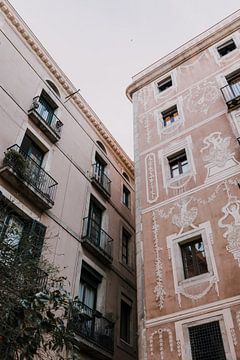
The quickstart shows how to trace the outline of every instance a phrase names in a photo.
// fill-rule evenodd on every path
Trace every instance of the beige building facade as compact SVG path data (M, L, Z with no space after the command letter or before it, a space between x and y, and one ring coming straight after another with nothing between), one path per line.
M137 280L138 297L139 360L168 360L172 359L195 360L235 360L240 358L240 188L240 12L237 12L136 75L127 90L127 96L133 102L134 116L136 203Z
M47 244L45 253L41 255L41 248L38 256L46 256L50 262L59 267L62 275L66 276L70 284L71 296L80 296L79 314L72 321L76 337L76 359L102 359L129 360L137 358L136 330L136 312L135 253L134 174L133 163L72 84L10 4L5 0L0 2L0 120L1 124L0 139L0 180L1 204L8 204L9 211L0 213L0 225L1 241L7 236L12 236L8 229L13 225L16 230L14 241L21 244L21 235L28 224L38 239L40 246Z

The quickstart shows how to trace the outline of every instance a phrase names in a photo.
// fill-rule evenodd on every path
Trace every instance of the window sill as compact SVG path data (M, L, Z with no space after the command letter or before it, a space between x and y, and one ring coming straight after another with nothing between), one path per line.
M188 287L192 286L192 285L204 283L206 281L207 281L214 276L212 272L209 272L199 275L186 279L180 280L178 283L179 286Z
M178 181L188 177L192 175L192 172L190 171L184 174L182 174L172 178L171 177L168 179L168 183L170 184L176 181Z

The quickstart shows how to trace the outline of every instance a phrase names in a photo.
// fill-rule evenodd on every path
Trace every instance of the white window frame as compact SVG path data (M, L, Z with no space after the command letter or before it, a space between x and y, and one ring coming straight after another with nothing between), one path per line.
M219 321L226 357L227 360L237 360L234 345L235 339L234 341L235 333L231 312L232 311L228 308L221 310L217 311L210 314L209 313L194 317L182 320L175 323L176 339L180 349L181 349L181 353L182 359L187 360L192 360L191 349L188 328L196 326L201 324L208 323L215 321Z
M215 281L219 281L216 264L212 247L213 243L213 238L211 226L209 221L199 225L199 227L191 230L187 232L179 234L174 234L167 237L167 244L170 261L171 259L173 275L175 292L178 296L186 290L196 285L198 285L207 281L211 282ZM206 257L208 272L189 278L185 278L184 273L182 257L181 251L180 244L192 239L199 235L201 236L204 246Z
M173 134L179 127L183 125L185 120L184 119L182 107L182 97L179 97L177 100L166 103L162 106L158 108L154 111L154 118L157 125L157 128L159 136ZM162 114L163 113L174 107L175 106L176 106L178 114L178 120L174 122L170 125L168 126L164 126L164 122Z
M179 180L183 180L183 183L187 182L192 176L196 182L196 168L194 162L192 151L192 140L190 135L184 139L180 141L170 144L170 146L158 152L159 159L162 169L163 185L167 193L169 188L175 188L183 186L185 184L175 185ZM176 153L180 152L181 150L185 150L187 158L189 165L189 172L181 174L179 176L172 178L169 163L168 158Z
M169 72L158 78L152 83L153 91L154 91L154 95L156 99L168 96L169 98L169 96L172 91L174 92L177 90L176 71L177 70L172 70L174 71ZM158 84L166 79L171 76L172 82L172 86L161 92L160 91L159 93Z
M240 50L240 34L235 32L236 33L234 33L215 44L209 49L211 54L217 63L220 64L226 61L232 60L231 59L232 57L238 55ZM235 49L224 56L221 56L218 51L217 48L232 39L233 40L236 46L236 49Z

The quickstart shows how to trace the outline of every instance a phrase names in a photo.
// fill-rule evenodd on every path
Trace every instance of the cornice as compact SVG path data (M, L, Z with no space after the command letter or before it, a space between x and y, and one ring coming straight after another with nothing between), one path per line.
M234 32L240 29L240 11L238 11L231 15L203 33L199 35L171 53L164 57L141 72L133 77L134 81L128 86L126 90L126 94L129 100L132 101L132 97L134 93L155 80L160 77L168 73L175 68L179 66L208 48L214 44L220 41Z
M8 1L0 1L0 9L9 23L21 37L31 50L40 60L68 95L74 93L76 89L71 82L55 62L32 32L27 26L15 10ZM133 163L131 160L111 134L97 116L80 94L76 94L71 99L82 113L83 113L90 124L98 134L108 145L112 150L118 160L120 159L124 166L128 169L132 176L134 176L134 168Z

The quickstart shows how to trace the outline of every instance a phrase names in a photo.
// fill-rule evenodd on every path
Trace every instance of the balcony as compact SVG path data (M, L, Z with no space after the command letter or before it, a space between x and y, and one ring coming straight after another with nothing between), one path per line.
M92 165L92 173L91 180L93 185L99 190L100 190L105 197L108 198L111 196L111 181L107 176L99 165L99 163L96 163Z
M77 342L80 348L84 349L95 358L104 359L108 358L111 359L113 354L114 346L114 323L103 317L101 313L97 311L90 308L81 302L79 300L74 306L70 319L69 324L70 327L78 337Z
M1 176L14 186L16 189L24 195L39 208L42 210L50 209L54 204L54 200L57 187L57 182L42 168L30 157L25 153L24 153L18 145L14 145L9 147L5 153L5 156L3 160L3 167L1 167L0 172Z
M46 289L48 281L48 275L45 271L38 267L36 270L36 287L42 291L45 289Z
M89 217L83 218L83 225L82 238L81 242L87 249L99 258L105 263L112 264L112 244L113 240L94 220Z
M63 125L63 124L57 117L54 113L54 110L50 111L39 101L39 96L33 98L32 106L28 112L28 115L32 120L46 135L53 143L57 142L61 137L61 133Z
M222 93L229 110L230 111L237 109L240 105L240 79L239 81L232 84L226 85L225 87L221 88Z

